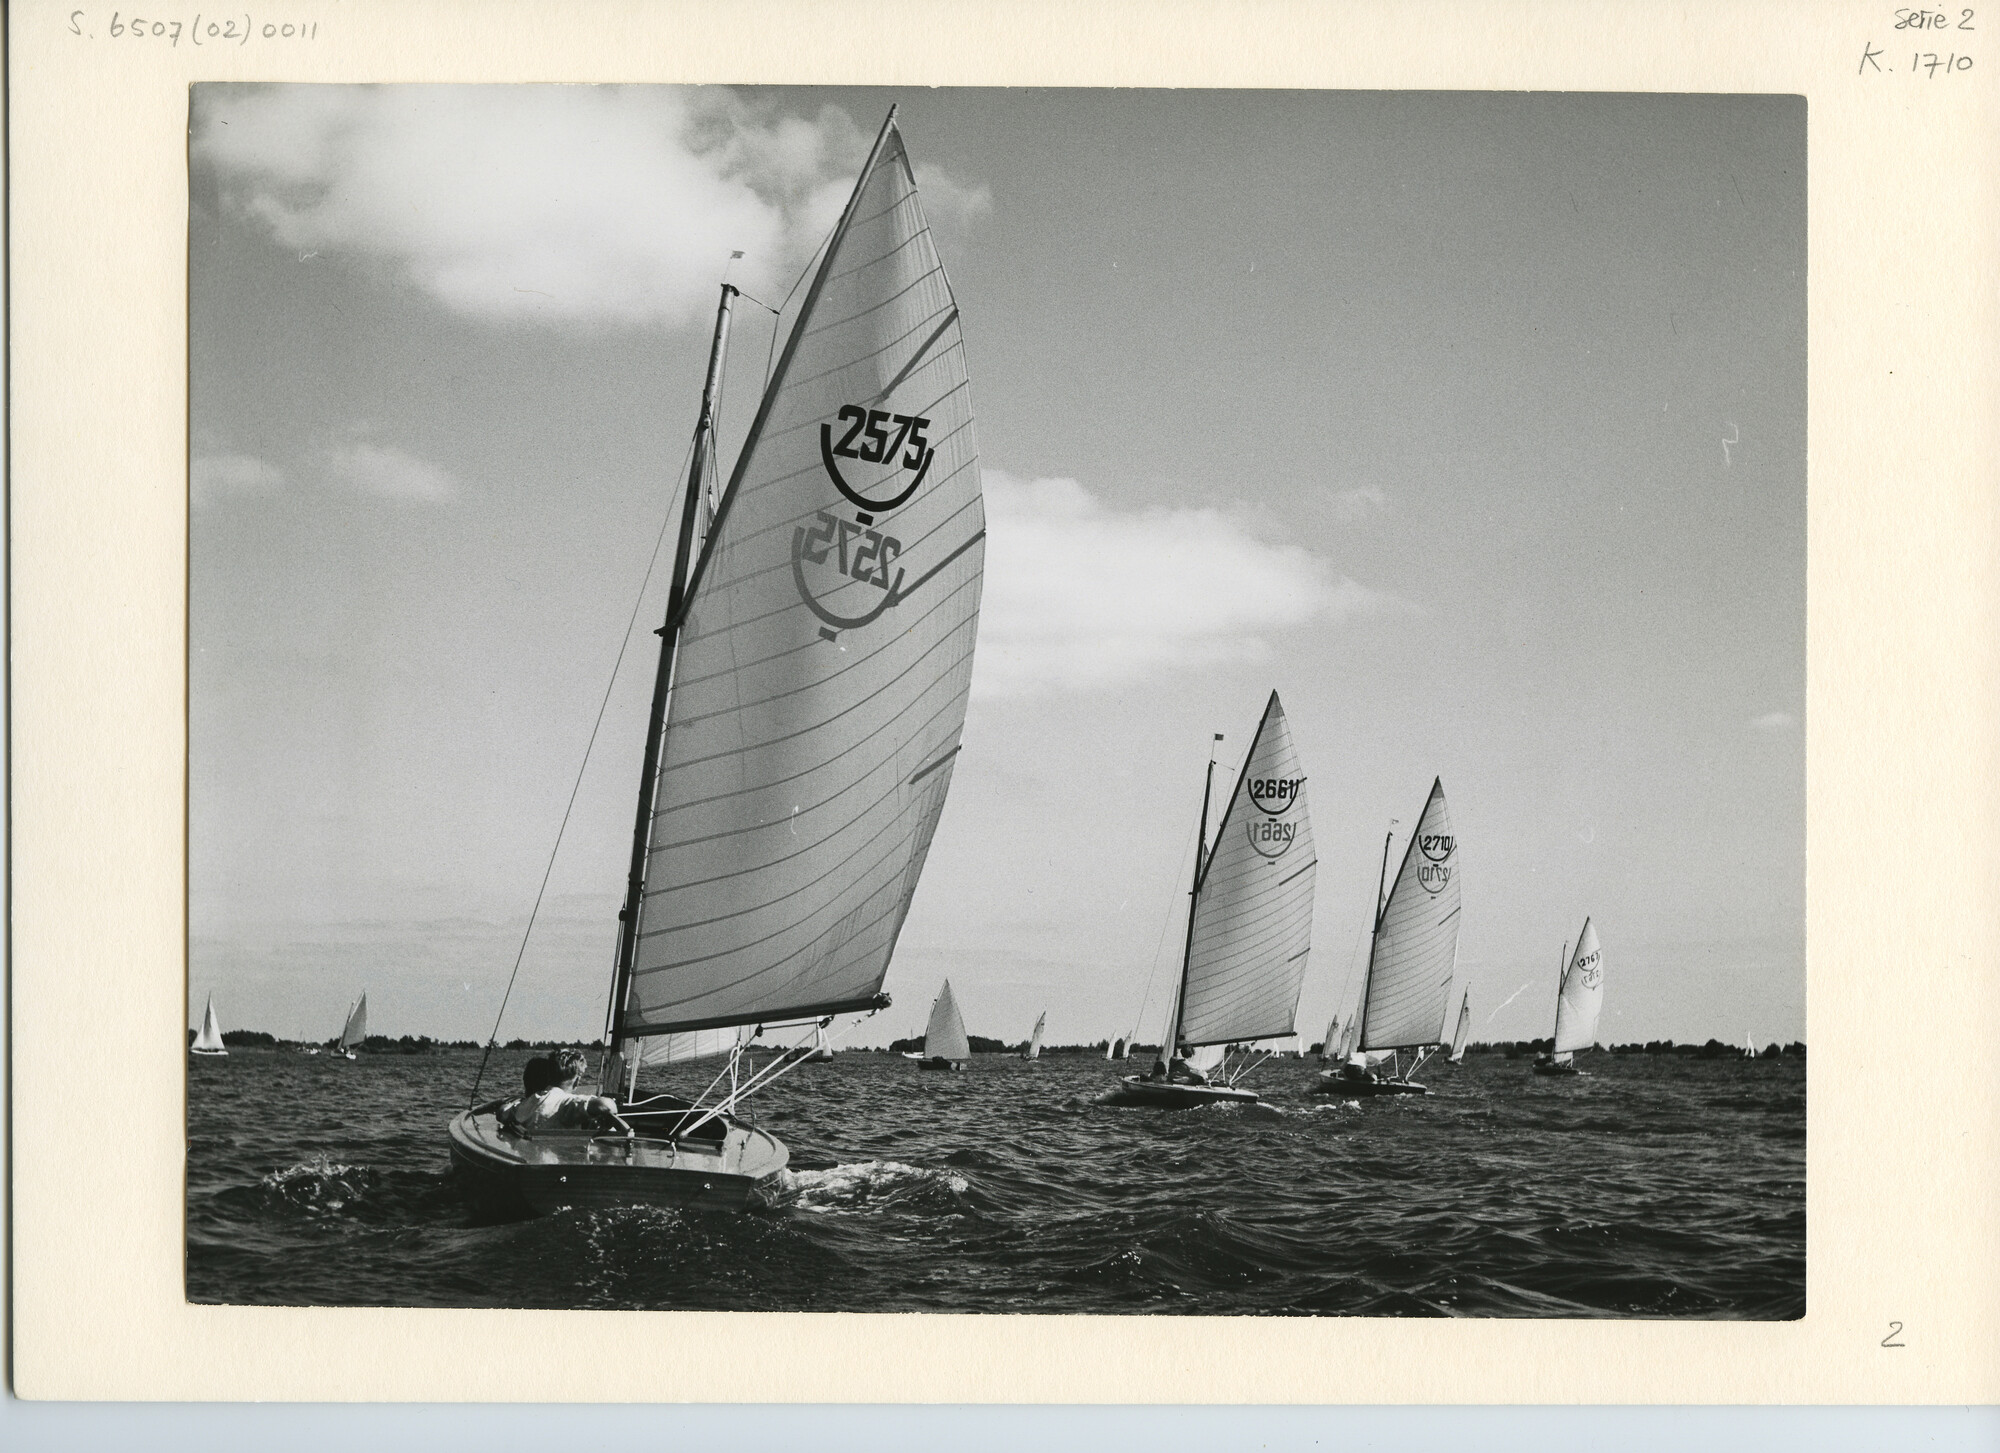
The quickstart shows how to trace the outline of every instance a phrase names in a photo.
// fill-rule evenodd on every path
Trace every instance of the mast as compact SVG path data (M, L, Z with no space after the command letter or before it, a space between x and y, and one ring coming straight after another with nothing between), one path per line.
M1559 962L1559 970L1557 992L1555 1003L1555 1016L1552 1022L1550 1055L1554 1055L1555 1036L1559 1025L1562 993L1566 979L1569 959L1569 944L1565 939Z
M713 436L713 413L726 347L732 300L738 290L727 282L721 284L718 311L694 436L665 622L658 632L661 644L644 751L626 899L620 914L619 948L607 1015L607 1063L616 1063L623 1050L621 1021L637 947L638 924L658 776L665 735L665 711L688 584L694 529ZM609 1082L618 1078L615 1071L605 1077Z
M1378 877L1378 890L1377 909L1372 921L1369 959L1361 989L1359 1009L1354 1031L1354 1039L1357 1052L1365 1039L1365 1034L1369 992L1380 926L1385 908L1386 864L1393 838L1394 819L1386 832L1381 866Z
M1217 733L1213 737L1205 775L1204 790L1194 867L1189 893L1188 923L1184 947L1182 972L1170 1005L1166 1037L1162 1047L1162 1058L1167 1080L1171 1082L1171 1067L1177 1039L1191 957L1195 923L1196 898L1202 879L1203 858L1207 849L1206 831L1212 787L1213 769L1215 764L1214 743L1224 740L1223 734Z

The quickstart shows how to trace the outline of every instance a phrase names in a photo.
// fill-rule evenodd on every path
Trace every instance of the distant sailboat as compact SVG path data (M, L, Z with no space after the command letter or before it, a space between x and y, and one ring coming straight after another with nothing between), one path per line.
M1316 857L1304 788L1306 783L1278 694L1272 691L1212 843L1206 842L1214 765L1212 749L1205 781L1182 972L1170 1006L1158 1064L1146 1076L1126 1076L1102 1098L1106 1104L1187 1109L1217 1102L1257 1102L1258 1095L1239 1086L1254 1060L1231 1076L1224 1074L1227 1046L1291 1036L1309 950Z
M804 1059L806 1063L818 1063L831 1062L834 1058L834 1053L828 1042L826 1028L823 1024L815 1023L813 1031L813 1045L811 1050L805 1054Z
M365 990L350 1008L340 1036L332 1053L337 1057L352 1061L357 1058L355 1050L367 1037L367 999Z
M972 1053L961 1014L947 980L934 1004L926 1031L923 1056L919 1063L920 1070L963 1072Z
M1455 974L1461 889L1455 840L1439 780L1435 780L1395 879L1384 897L1380 881L1368 967L1356 1021L1359 1030L1347 1061L1335 1071L1323 1071L1312 1093L1349 1097L1429 1093L1410 1078L1432 1050L1445 1044L1449 988ZM1367 1057L1373 1051L1389 1057L1390 1074L1378 1077ZM1407 1071L1400 1066L1400 1051L1417 1051ZM1384 877L1391 838L1385 838L1382 869Z
M741 1100L804 1061L803 1044L752 1067L746 1042L696 1100L638 1092L647 1040L708 1029L801 1027L888 1006L882 988L944 805L964 724L982 583L985 523L958 308L935 247L892 108L804 285L778 321L780 343L727 485L717 493L715 406L735 289L723 284L691 452L643 756L601 1082L636 1135L511 1133L491 1109L469 1108L450 1124L453 1161L486 1199L532 1210L636 1203L738 1209L779 1177L790 1153L772 1134L735 1118Z
M1330 1020L1320 1045L1318 1057L1323 1063L1332 1063L1336 1061L1339 1051L1340 1020L1337 1013Z
M1040 1055L1046 1018L1046 1011L1037 1018L1029 1041L1022 1055L1023 1060L1037 1060Z
M213 1004L212 992L208 997L201 1026L191 1047L193 1054L211 1057L225 1057L227 1053Z
M1469 986L1462 997L1461 1007L1454 1032L1448 1057L1448 1063L1455 1064L1462 1062L1469 1036L1470 1019L1469 1006Z
M1603 995L1603 968L1598 939L1592 922L1587 917L1573 954L1566 952L1566 962L1559 981L1555 1026L1551 1052L1536 1059L1533 1072L1544 1075L1575 1075L1579 1072L1571 1060L1575 1051L1590 1048L1595 1042Z

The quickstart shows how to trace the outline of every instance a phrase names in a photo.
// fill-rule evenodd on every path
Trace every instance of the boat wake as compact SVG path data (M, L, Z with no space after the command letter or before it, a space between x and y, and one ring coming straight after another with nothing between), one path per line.
M929 1170L894 1161L869 1161L837 1165L826 1170L783 1171L771 1200L772 1207L824 1214L880 1211L890 1206L921 1207L927 1203L955 1211L961 1209L960 1199L969 1188L965 1176Z
M309 1216L329 1216L351 1211L364 1202L378 1181L377 1173L369 1166L340 1163L322 1155L261 1178L260 1187L287 1207Z

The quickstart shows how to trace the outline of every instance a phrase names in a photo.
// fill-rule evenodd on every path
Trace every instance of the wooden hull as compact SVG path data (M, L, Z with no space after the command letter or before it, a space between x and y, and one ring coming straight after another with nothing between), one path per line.
M476 1208L483 1214L504 1217L543 1215L565 1208L592 1209L632 1206L743 1211L756 1194L773 1186L790 1159L785 1146L767 1132L720 1118L721 1138L605 1135L586 1131L554 1131L526 1137L502 1128L495 1115L463 1112L450 1125L450 1154Z
M1260 1097L1252 1091L1222 1086L1167 1083L1149 1080L1139 1076L1122 1077L1118 1084L1099 1098L1099 1103L1115 1106L1169 1109L1196 1109L1218 1104L1260 1104Z
M1407 1079L1379 1078L1354 1079L1330 1072L1323 1072L1310 1093L1317 1096L1355 1099L1402 1095L1428 1095L1428 1086Z
M1562 1064L1545 1061L1536 1061L1532 1067L1534 1073L1538 1075L1558 1077L1572 1077L1581 1074L1580 1070L1573 1064Z
M918 1070L927 1071L958 1073L964 1072L965 1066L963 1062L940 1059L923 1059L918 1062Z
M198 1047L193 1047L190 1053L204 1057L226 1057L227 1049L210 1049Z

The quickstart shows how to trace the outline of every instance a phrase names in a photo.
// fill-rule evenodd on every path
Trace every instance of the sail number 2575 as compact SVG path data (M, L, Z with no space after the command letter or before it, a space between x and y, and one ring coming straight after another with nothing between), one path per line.
M909 448L900 461L903 467L914 469L922 467L928 442L924 434L931 421L927 418L890 413L849 404L839 409L837 419L850 425L832 451L836 456L859 459L869 463L892 462L907 440ZM890 425L894 426L893 441L890 436ZM857 435L863 440L857 449Z
M891 586L889 567L901 550L900 541L871 529L864 529L826 511L818 511L818 526L804 534L798 545L799 556L816 564L826 564L829 553L837 550L839 571L853 579L874 584L886 590Z

